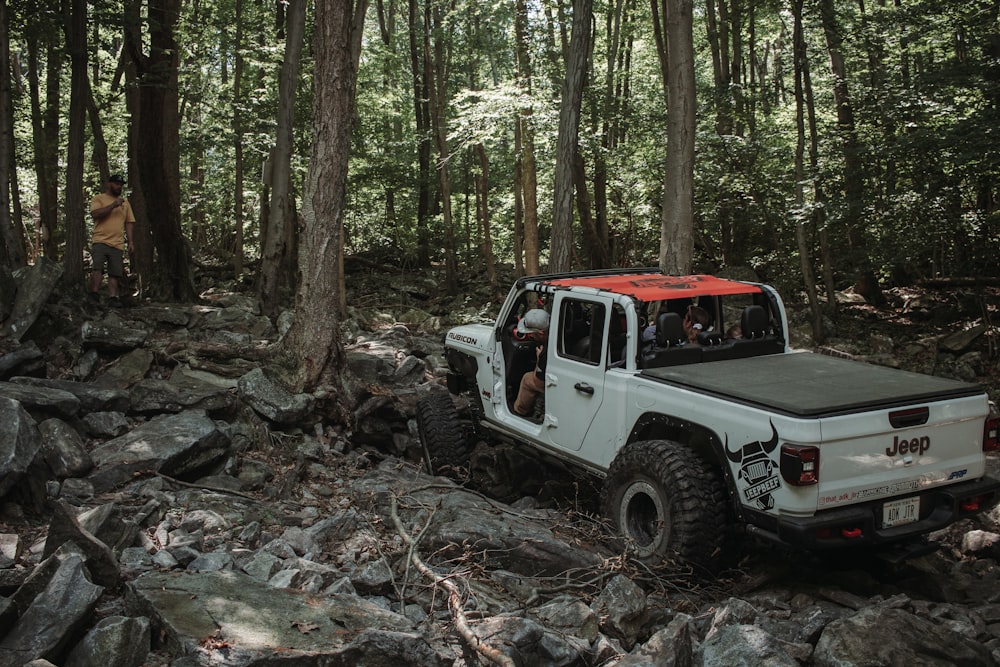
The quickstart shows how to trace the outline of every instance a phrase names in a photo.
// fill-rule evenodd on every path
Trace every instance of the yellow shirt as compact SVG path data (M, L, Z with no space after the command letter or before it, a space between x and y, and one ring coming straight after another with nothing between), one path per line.
M92 239L92 243L102 243L121 250L125 250L125 224L136 222L129 202L126 200L123 205L112 210L110 214L103 219L95 221ZM106 207L115 201L116 197L106 193L101 193L94 197L91 204L91 211Z

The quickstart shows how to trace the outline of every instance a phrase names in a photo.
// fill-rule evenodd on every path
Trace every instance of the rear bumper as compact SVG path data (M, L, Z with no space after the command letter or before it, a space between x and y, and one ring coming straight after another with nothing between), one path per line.
M931 489L919 494L920 500L919 521L886 528L882 526L882 508L884 503L900 497L883 499L842 508L820 511L810 517L775 516L744 508L749 530L752 534L766 539L807 549L823 549L863 545L883 545L923 535L943 528L960 519L991 509L1000 501L1000 481L989 477Z

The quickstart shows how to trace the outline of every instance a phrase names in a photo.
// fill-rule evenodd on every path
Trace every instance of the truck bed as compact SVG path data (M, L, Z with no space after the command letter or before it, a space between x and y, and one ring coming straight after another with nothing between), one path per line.
M724 396L735 401L796 417L819 418L982 394L984 390L979 385L812 353L787 353L724 361L646 369L640 375L697 391Z

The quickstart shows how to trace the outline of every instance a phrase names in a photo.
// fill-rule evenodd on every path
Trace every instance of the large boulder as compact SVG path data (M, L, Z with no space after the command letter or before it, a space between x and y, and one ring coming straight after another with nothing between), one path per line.
M11 312L0 333L19 341L37 319L63 272L63 266L43 256L37 259L34 265L17 271L15 278L18 283L17 292Z
M279 384L266 376L262 369L257 368L241 377L238 384L240 397L258 413L269 420L282 424L291 424L305 420L312 411L316 400L309 394L292 394Z
M192 410L173 415L158 416L126 434L104 443L93 450L91 456L97 469L90 477L97 492L107 490L132 479L135 473L153 471L176 477L193 476L227 454L230 439L202 410Z
M35 422L18 401L0 396L0 497L4 496L19 482L30 466L41 446L41 439Z

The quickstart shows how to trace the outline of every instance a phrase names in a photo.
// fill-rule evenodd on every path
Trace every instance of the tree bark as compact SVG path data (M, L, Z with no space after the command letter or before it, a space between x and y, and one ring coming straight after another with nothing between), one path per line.
M360 50L367 0L317 0L313 51L315 62L313 117L313 144L303 203L299 261L301 280L296 293L296 317L284 348L292 358L285 370L290 385L297 391L328 385L334 387L334 395L339 396L344 356L338 333L337 314L344 286L336 267L341 261L341 241L346 204L346 189Z
M142 258L139 269L146 272L145 289L158 297L188 302L194 301L197 297L190 274L190 253L181 228L180 201L178 74L178 48L174 35L180 8L180 0L150 0L148 7L149 54L143 54L138 0L130 0L126 5L126 47L135 70L137 94L130 132L130 186L134 192L139 189L144 211L136 207L138 237L136 243ZM143 249L142 244L151 241L152 249Z
M409 27L408 32L411 69L413 80L413 96L415 115L416 134L418 140L417 209L417 262L420 267L430 266L430 242L428 226L433 194L431 185L430 168L432 149L431 134L429 76L426 68L427 56L423 51L425 22L418 9L417 0L408 0Z
M262 312L273 319L279 314L281 306L281 289L287 286L282 278L287 274L286 267L291 249L287 242L289 226L294 230L295 224L290 192L291 178L291 162L294 127L294 109L304 37L307 2L303 0L289 0L286 14L286 39L284 56L279 83L279 91L276 141L271 154L268 182L270 189L270 214L262 235L261 248L261 265L258 289Z
M803 0L793 0L793 38L794 92L796 107L796 121L797 135L795 157L795 168L796 240L802 274L811 316L811 323L814 342L821 343L824 338L821 307L818 300L809 236L808 222L815 217L808 212L805 197L805 187L807 180L804 157L806 140L805 117L804 71L808 67L806 46L802 26L802 10ZM815 173L810 170L809 179L815 178Z
M36 244L36 253L55 258L58 245L58 148L61 66L61 53L57 46L51 43L52 26L41 25L41 17L35 17L28 34L28 74L33 134L32 140L35 171L39 204L39 215ZM39 51L43 46L46 50L46 84L44 105L41 97ZM39 34L46 35L44 41Z
M87 64L86 28L87 24L87 0L71 0L69 13L66 17L65 31L71 62L71 94L67 143L66 197L65 212L66 248L63 260L63 283L81 290L84 286L84 275L83 258L86 208L83 198L83 182L86 114L86 102L89 92Z
M695 91L692 22L692 4L690 0L666 0L664 10L667 67L664 73L668 106L667 131L667 155L665 164L659 266L664 272L682 274L691 273L693 258L693 174L695 127Z
M486 277L491 289L491 293L496 293L499 288L496 267L496 261L493 250L489 198L489 160L485 148L481 142L477 142L474 147L479 166L476 182L476 210L480 228L481 241L480 246L480 254L486 266Z
M578 147L580 117L583 93L587 80L587 72L592 48L591 27L593 16L593 0L573 0L573 23L562 90L556 158L551 246L549 270L556 272L569 270L572 264L573 246L573 166Z
M242 82L244 69L243 48L243 0L235 0L235 21L236 25L234 51L233 98L234 170L234 234L232 263L237 280L242 273L244 264L244 167L243 144L243 122L241 110L244 99L242 88Z
M837 19L833 0L820 0L819 7L834 83L834 96L844 164L844 189L847 203L845 223L851 256L850 262L856 276L856 289L870 303L881 305L886 302L874 272L867 250L868 239L863 227L862 216L864 201L864 166L861 159L859 145L842 46L841 28Z
M18 233L11 217L11 179L15 165L12 159L14 154L11 93L11 81L9 61L9 24L6 0L0 0L0 229L4 242L4 247L0 252L0 268L9 271L26 265L26 254L23 233Z
M529 103L519 109L516 121L517 153L518 184L520 196L523 234L521 238L523 251L524 273L528 275L537 275L540 271L540 247L538 231L537 170L535 155L534 128L532 124L533 108ZM532 69L530 57L530 38L528 20L527 0L517 0L515 8L515 52L518 83L523 99L530 100L532 92ZM516 258L521 259L519 252Z

